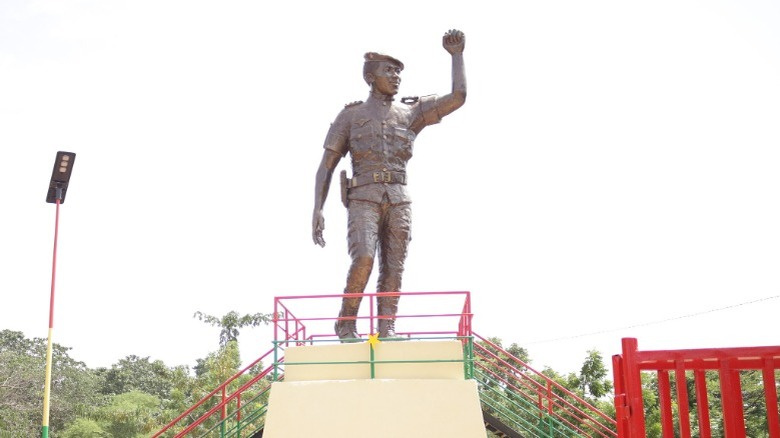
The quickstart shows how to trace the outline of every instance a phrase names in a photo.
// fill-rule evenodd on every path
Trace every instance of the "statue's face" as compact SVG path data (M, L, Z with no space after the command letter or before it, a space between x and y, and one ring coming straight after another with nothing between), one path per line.
M387 61L381 61L373 73L373 78L374 90L383 94L391 96L398 93L401 80L400 75L401 70L399 66L394 63Z

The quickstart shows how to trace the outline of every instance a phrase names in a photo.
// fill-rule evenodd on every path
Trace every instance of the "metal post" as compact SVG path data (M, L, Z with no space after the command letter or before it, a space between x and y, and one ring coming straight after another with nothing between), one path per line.
M54 238L50 297L48 338L47 345L42 423L41 434L42 438L49 438L49 422L52 364L52 338L54 322L54 308L58 231L60 205L64 203L76 155L75 153L62 151L58 151L54 164L45 202L56 204L56 208Z
M54 316L55 280L56 276L56 259L57 253L58 231L60 201L62 197L62 188L56 188L56 204L55 225L52 266L51 287L50 295L49 318L48 339L47 344L45 374L44 396L43 405L42 438L48 438L49 434L50 389L51 382L52 362L52 339Z

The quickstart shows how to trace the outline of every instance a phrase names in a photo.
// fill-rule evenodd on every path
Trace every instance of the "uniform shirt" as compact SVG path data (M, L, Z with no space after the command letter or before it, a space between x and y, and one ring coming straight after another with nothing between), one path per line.
M419 132L425 126L438 123L441 119L436 109L436 95L413 99L408 103L396 103L389 97L372 93L366 102L357 102L346 106L332 123L323 147L345 156L350 152L353 175L369 175L375 172L396 172L405 173L408 160L412 157L414 140ZM391 204L411 203L405 184L380 182L363 185L349 189L348 199L353 200L362 200L381 203L386 195ZM412 130L413 125L417 127L417 132Z

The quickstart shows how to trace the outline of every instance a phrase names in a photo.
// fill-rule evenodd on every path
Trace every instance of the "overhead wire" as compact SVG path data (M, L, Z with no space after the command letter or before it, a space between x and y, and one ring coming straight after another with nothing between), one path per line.
M590 336L609 333L641 327L660 324L673 321L685 319L722 311L766 301L780 298L779 295L760 298L750 301L740 303L717 308L659 320L642 323L616 328L608 329L575 335L536 341L523 343L523 345L529 345L553 342L580 338Z

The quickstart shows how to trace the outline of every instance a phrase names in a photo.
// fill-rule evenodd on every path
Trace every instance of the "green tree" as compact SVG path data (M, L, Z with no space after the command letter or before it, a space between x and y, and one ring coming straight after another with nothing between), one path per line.
M154 395L164 400L170 398L171 394L181 380L182 374L188 372L188 368L183 366L171 368L167 366L160 360L151 361L149 357L141 357L130 355L112 365L110 369L100 368L96 371L106 380L101 390L102 393L109 395L121 394L135 390Z
M32 347L32 343L24 338L23 333L4 330L0 335L0 431L7 433L7 437L22 436L32 436L40 430L40 421L42 409L42 405L44 374L39 359L27 354Z
M142 392L133 390L129 392L112 396L109 404L100 409L98 415L110 437L115 438L138 438L145 437L157 429L156 416L160 408L160 400L156 396Z
M595 350L588 350L588 355L583 363L578 377L579 383L579 389L582 394L588 397L589 401L595 401L611 394L612 388L612 382L607 379L608 371L604 363L601 353Z
M71 424L67 426L62 435L63 438L110 438L110 436L103 428L98 421L87 418L78 418L71 423Z
M185 366L168 367L160 360L153 361L148 357L140 357L133 354L120 360L109 368L100 368L96 371L104 378L104 384L100 392L107 395L117 395L137 391L155 396L161 401L158 410L157 421L161 426L176 417L193 403L192 397L195 386L195 379L190 374L189 368Z
M256 327L265 324L267 324L273 320L273 315L260 313L241 315L234 311L230 311L222 317L218 317L210 315L197 311L194 315L195 318L210 325L219 327L221 328L220 337L220 346L224 347L231 341L236 341L240 333L239 330L245 327Z
M40 434L43 405L43 391L45 375L47 340L39 338L28 339L20 332L5 330L0 332L0 430L12 436L36 436ZM80 414L89 411L92 406L100 406L105 401L98 390L103 380L83 363L75 360L68 355L69 349L55 343L52 347L52 368L49 410L49 428L53 437Z

